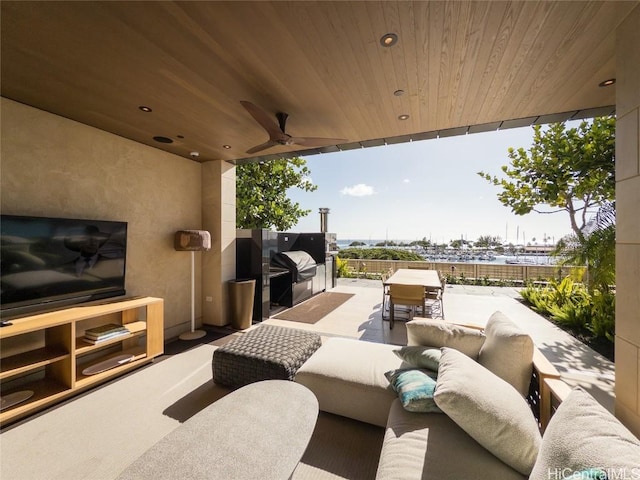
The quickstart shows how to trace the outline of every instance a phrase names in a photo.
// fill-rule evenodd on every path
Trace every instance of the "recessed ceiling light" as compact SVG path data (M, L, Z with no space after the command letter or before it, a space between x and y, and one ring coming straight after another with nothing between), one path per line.
M403 114L398 116L398 119L403 121L409 119L409 115L407 114Z
M139 106L138 108L142 111L148 113L152 112L152 109L150 107L146 106Z
M225 149L231 149L231 146L229 145L223 145L222 147Z
M158 142L160 143L164 143L168 144L173 143L173 140L171 138L160 136L154 136L153 139Z
M390 47L396 44L398 40L398 38L397 34L393 33L387 33L381 37L380 42L383 47Z
M616 83L616 79L615 78L611 78L601 82L600 84L599 82L599 87L603 87L610 86Z
M400 96L404 95L405 91L400 89L395 91L394 92L394 96Z

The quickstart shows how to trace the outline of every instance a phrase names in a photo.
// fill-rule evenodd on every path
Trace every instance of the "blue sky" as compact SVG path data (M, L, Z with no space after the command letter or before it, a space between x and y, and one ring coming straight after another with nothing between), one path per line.
M426 238L438 243L460 238L475 240L482 235L498 236L504 241L516 243L535 243L541 243L545 235L555 241L570 232L569 217L565 212L550 214L531 213L525 216L516 216L498 201L497 194L501 191L476 174L480 170L501 176L501 166L509 163L507 152L509 147L528 149L532 145L533 128L527 127L500 131L474 134L304 157L311 171L311 181L319 187L314 193L291 189L287 194L311 213L299 221L292 231L318 231L320 222L318 208L327 206L331 211L328 220L329 231L337 234L339 240L362 239L416 240Z

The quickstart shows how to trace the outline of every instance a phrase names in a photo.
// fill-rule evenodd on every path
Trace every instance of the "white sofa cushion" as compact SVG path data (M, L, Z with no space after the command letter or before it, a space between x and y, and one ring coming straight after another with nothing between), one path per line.
M530 477L533 480L548 480L550 473L564 471L564 478L568 478L576 472L597 468L615 474L612 478L640 478L640 441L609 412L590 395L580 387L576 387L561 404L551 419L544 434L538 457Z
M382 427L386 425L390 405L397 397L385 376L385 372L408 366L393 351L396 346L342 338L330 338L304 363L295 376L295 381L304 385L312 391L318 399L320 410L340 415Z
M523 397L527 395L532 375L534 346L531 337L523 332L520 328L501 312L497 311L489 318L484 332L486 339L479 351L478 362L518 390Z
M449 347L454 348L464 353L475 360L476 359L485 340L484 334L479 330L458 325L441 320L419 319L415 319L406 323L407 337L407 345L418 345L434 347Z
M525 477L501 461L479 444L445 415L432 413L413 413L405 411L397 399L391 407L378 467L376 480L452 479L479 480L521 480Z
M497 457L522 474L527 475L531 472L537 456L541 439L537 423L528 404L513 387L476 362L454 349L443 348L434 399L439 408L474 439Z

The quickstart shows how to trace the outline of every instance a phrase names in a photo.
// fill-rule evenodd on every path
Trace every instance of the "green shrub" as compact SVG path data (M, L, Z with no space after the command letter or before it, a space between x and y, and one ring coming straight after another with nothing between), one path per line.
M587 330L591 319L591 309L590 298L586 297L581 301L574 299L568 301L561 305L550 305L549 309L552 319L558 323L564 325L580 330Z
M592 316L589 328L595 337L604 337L613 343L615 334L615 294L609 291L602 292L595 290L592 299Z
M347 261L340 258L341 257L336 257L336 267L337 277L339 277L346 278L350 276L348 268Z
M531 307L535 311L558 323L597 338L606 338L613 343L615 328L615 294L608 291L603 293L597 290L590 293L585 285L573 281L569 276L558 282L553 281L544 287L529 285L520 291L521 296Z
M423 261L423 258L419 255L412 252L400 249L382 248L346 248L340 250L339 256L344 259L359 259L390 260L417 261Z

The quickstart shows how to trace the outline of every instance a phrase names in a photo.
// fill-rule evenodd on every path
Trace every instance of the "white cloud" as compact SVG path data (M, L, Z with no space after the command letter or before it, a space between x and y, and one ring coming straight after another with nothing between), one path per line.
M410 179L405 179L404 178L403 183L410 183Z
M359 197L364 196L369 196L374 194L374 187L366 185L361 183L362 184L357 184L350 187L344 187L341 191L341 195L346 195Z

